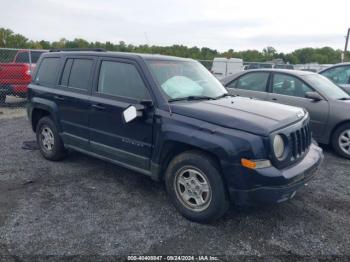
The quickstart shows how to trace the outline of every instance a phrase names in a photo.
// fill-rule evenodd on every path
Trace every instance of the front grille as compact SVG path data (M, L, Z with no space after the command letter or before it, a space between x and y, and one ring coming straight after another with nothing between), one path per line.
M299 129L290 133L289 138L290 140L291 158L292 161L299 158L305 154L310 146L311 142L311 133L309 125L309 123L306 124Z

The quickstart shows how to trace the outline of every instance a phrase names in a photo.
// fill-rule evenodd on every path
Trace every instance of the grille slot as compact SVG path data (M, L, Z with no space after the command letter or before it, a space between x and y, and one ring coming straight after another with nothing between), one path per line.
M311 143L311 134L309 126L309 124L305 124L302 128L291 133L290 134L290 144L291 148L292 160L297 159L304 155L305 153L308 149Z

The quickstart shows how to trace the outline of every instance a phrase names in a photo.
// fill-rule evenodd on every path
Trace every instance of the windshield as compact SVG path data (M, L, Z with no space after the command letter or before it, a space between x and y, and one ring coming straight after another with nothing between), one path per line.
M311 85L328 97L333 99L350 98L350 96L342 89L327 78L321 75L317 74L314 74L310 75L306 75L305 78Z
M227 93L226 89L222 85L204 66L197 62L193 61L148 60L147 63L151 72L158 83L169 100L191 97L199 97L216 98Z

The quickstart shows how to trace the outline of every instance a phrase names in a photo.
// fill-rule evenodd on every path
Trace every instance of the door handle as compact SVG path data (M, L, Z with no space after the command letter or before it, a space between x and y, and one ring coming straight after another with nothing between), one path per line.
M279 99L275 98L272 98L272 101L277 101Z
M92 107L95 109L100 110L104 110L107 108L99 104L92 104Z
M61 101L65 100L63 96L57 95L55 95L54 98L58 100L62 100Z

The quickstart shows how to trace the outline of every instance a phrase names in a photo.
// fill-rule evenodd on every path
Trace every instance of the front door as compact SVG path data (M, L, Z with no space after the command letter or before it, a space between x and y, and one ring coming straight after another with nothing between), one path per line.
M143 100L151 100L148 87L136 63L123 59L107 59L101 59L98 63L98 75L95 81L95 85L91 101L90 118L90 142L92 151L98 155L103 156L116 162L123 166L136 168L140 171L149 171L150 167L150 161L152 150L152 134L153 120L152 113L146 110L142 111L143 116L139 117L128 123L124 123L122 116L123 111L129 106L133 105L137 108L142 108L140 102Z
M300 79L294 76L288 74L278 73L274 73L271 84L272 92L269 97L271 101L283 104L295 106L299 107L304 108L309 112L311 120L310 120L312 132L315 139L318 140L322 139L327 124L329 112L329 105L327 100L316 101L312 100L305 97L306 92L315 92L315 90Z

